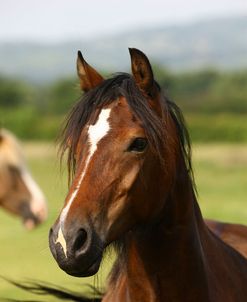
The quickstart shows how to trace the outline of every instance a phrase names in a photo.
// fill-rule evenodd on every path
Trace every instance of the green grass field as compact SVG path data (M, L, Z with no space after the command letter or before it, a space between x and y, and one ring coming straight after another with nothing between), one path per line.
M84 279L78 279L68 276L59 269L52 257L48 247L48 234L49 228L53 223L59 212L62 207L67 188L66 172L61 173L54 146L49 143L26 143L24 146L28 159L29 166L35 178L43 189L49 202L49 217L48 221L36 230L29 232L24 229L18 219L10 216L3 211L0 212L1 229L0 234L0 240L1 244L0 253L0 275L18 280L33 279L43 280L76 290L82 291L81 285L89 282L95 285L102 284L109 269L111 261L109 256L105 261L104 267L96 277ZM247 145L208 144L206 145L195 145L193 148L195 176L198 189L200 203L204 216L232 222L247 223ZM15 288L2 280L0 282L0 302L2 297L26 299L31 299L34 297ZM57 301L54 299L44 298L43 301Z

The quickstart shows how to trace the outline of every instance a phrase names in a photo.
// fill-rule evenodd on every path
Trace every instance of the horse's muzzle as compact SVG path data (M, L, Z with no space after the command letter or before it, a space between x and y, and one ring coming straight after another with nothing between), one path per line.
M68 274L77 277L85 277L90 276L96 274L99 268L102 258L104 247L103 243L95 231L87 230L85 228L71 229L64 233L61 228L56 226L50 229L49 240L50 249L53 256L61 269L65 271Z

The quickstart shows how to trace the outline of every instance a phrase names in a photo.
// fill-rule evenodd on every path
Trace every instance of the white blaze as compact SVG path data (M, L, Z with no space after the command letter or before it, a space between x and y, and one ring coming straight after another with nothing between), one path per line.
M59 230L58 237L56 241L56 243L60 243L64 251L65 255L67 255L66 241L65 240L62 231L62 227L66 218L68 212L77 194L82 182L85 175L91 159L97 148L98 143L100 142L103 137L105 137L108 132L110 128L109 122L108 120L110 116L111 109L103 109L100 113L97 121L94 125L90 125L88 128L88 138L90 146L89 152L88 156L86 160L84 169L81 174L73 192L72 193L66 205L62 211L60 217L60 222L61 226Z
M66 259L67 257L67 246L66 241L64 237L62 231L60 226L57 239L55 243L58 244L56 243L60 243L64 252Z
M46 200L41 190L30 174L25 168L21 172L21 176L23 181L28 189L31 195L30 207L33 214L38 217L41 221L44 221L47 217L47 209Z

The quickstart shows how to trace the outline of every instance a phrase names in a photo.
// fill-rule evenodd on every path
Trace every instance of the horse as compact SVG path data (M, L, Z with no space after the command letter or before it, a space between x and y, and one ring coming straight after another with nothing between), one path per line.
M47 216L47 203L43 193L31 175L26 164L21 146L16 137L9 131L5 129L0 129L0 206L10 213L21 217L24 225L27 229L32 229L44 221Z
M246 258L247 258L247 226L239 224L230 223L226 223L213 220L206 219L205 221L207 225L210 229L213 232L226 243L233 247L235 249L240 253Z
M98 72L85 61L78 51L77 66L81 89L85 92L82 98L74 107L70 114L63 133L62 154L67 153L70 179L70 187L63 207L49 234L49 243L52 254L60 268L70 275L77 277L93 276L98 270L105 250L111 245L116 246L117 258L109 277L106 291L102 298L102 302L155 301L202 301L227 302L246 301L247 293L247 261L242 255L211 232L204 222L197 200L191 161L191 151L189 137L182 114L178 107L164 95L154 77L151 65L146 55L133 47L130 51L132 75L121 73L105 80Z

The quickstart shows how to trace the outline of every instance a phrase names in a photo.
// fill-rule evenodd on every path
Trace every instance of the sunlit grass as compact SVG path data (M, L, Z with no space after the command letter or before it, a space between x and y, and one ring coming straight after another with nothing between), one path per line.
M203 212L204 216L221 220L243 223L247 223L247 145L223 145L216 144L212 145L196 145L194 149L194 156L195 176L198 187L200 205Z
M1 226L0 237L1 246L0 251L0 275L12 278L16 280L31 279L37 279L46 281L67 287L81 292L81 284L89 283L97 285L102 284L111 262L111 258L107 258L105 268L99 273L97 278L77 279L67 275L59 269L52 257L48 247L48 235L49 229L55 220L62 206L67 189L67 179L66 172L61 173L59 167L59 161L57 160L54 145L49 143L27 143L24 145L28 160L29 165L35 178L44 191L49 202L49 207L50 213L48 221L37 229L31 232L25 231L19 220L6 214L1 210L0 215ZM247 223L247 145L226 145L212 144L210 145L195 145L193 149L194 158L195 176L199 194L200 205L205 216L218 219L243 223ZM14 288L4 281L0 281L0 302L2 297L31 299L31 295ZM54 299L48 300L48 298L44 301L57 301Z

